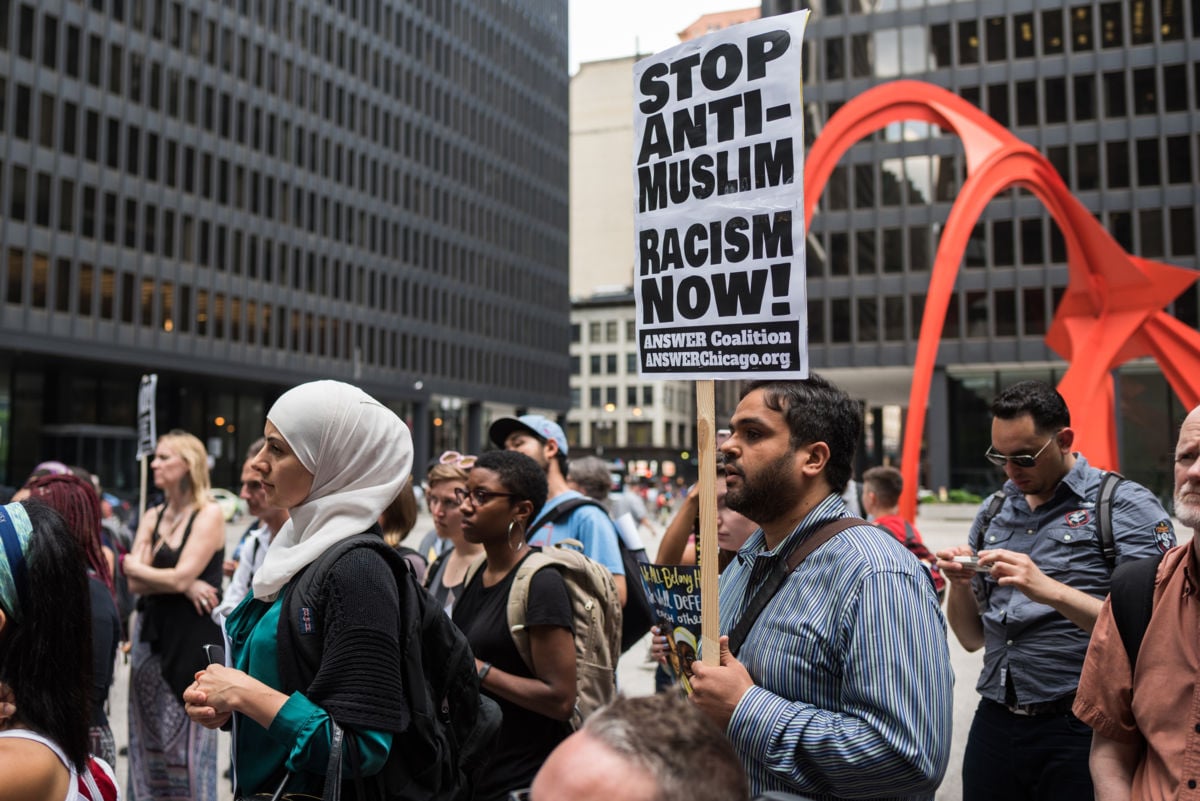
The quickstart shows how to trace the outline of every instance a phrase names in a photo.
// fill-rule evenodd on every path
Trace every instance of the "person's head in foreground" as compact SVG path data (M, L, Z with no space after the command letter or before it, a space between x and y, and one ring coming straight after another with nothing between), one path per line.
M691 703L670 692L643 697L620 697L588 718L583 728L559 745L550 755L523 798L535 801L748 801L749 791L742 765L725 735Z

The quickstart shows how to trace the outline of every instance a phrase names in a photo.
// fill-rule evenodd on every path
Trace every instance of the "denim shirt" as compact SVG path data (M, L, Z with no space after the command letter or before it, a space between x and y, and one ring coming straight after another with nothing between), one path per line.
M984 665L976 688L983 697L997 702L1038 703L1062 698L1076 689L1091 635L1049 606L1031 600L1013 586L1001 586L989 574L978 573L972 581L985 636ZM1111 571L1101 551L1095 501L1103 471L1089 466L1085 458L1077 453L1075 465L1056 487L1053 498L1032 510L1022 492L1009 480L1003 487L1006 499L985 532L981 522L987 506L986 500L971 528L969 542L974 550L1004 549L1029 555L1034 564L1048 577L1101 600L1109 593ZM1154 495L1134 481L1124 480L1117 485L1111 509L1117 564L1161 553L1176 543L1170 517ZM1006 684L1012 682L1016 699L1006 698Z

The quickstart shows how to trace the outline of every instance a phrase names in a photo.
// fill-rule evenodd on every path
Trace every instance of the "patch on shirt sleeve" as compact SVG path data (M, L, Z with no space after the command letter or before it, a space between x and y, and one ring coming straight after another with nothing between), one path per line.
M1091 519L1091 513L1085 509L1078 509L1065 515L1065 521L1070 528L1077 528L1088 523Z
M1155 541L1160 550L1164 553L1172 547L1174 536L1173 528L1169 519L1165 519L1158 522L1154 525L1154 533Z
M298 611L298 628L300 634L313 634L315 631L315 625L313 611L311 607L301 607Z

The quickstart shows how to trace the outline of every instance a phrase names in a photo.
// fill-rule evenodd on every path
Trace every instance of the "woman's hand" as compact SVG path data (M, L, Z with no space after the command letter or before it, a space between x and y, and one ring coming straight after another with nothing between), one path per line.
M269 728L276 715L287 701L289 697L242 671L214 663L195 675L195 681L184 693L183 697L189 718L209 728L221 726L235 710L253 720L264 728Z
M660 627L656 625L651 627L652 640L651 651L651 655L654 660L664 667L669 667L668 661L670 651L669 638L661 633Z
M193 603L198 615L208 616L219 601L219 595L217 589L203 580L196 579L185 592L186 597Z
M200 688L200 681L208 671L200 671L195 674L196 682L183 692L186 713L192 721L209 729L217 729L226 724L232 715L231 711L220 713L212 706L207 703L207 693Z

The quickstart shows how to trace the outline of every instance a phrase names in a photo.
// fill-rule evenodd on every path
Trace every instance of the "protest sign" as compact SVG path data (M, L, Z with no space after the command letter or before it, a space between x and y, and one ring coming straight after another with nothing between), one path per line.
M154 452L157 444L156 423L156 400L157 374L142 375L138 393L138 437L136 457L140 462L139 520L144 517L147 499L148 463Z
M701 583L700 568L695 566L661 565L642 563L640 567L642 581L653 608L655 624L668 639L668 667L683 692L690 695L691 664L695 660L701 635Z
M737 25L679 45L638 62L634 72L635 291L641 377L691 379L807 378L805 267L802 188L804 139L801 97L801 47L807 11Z

